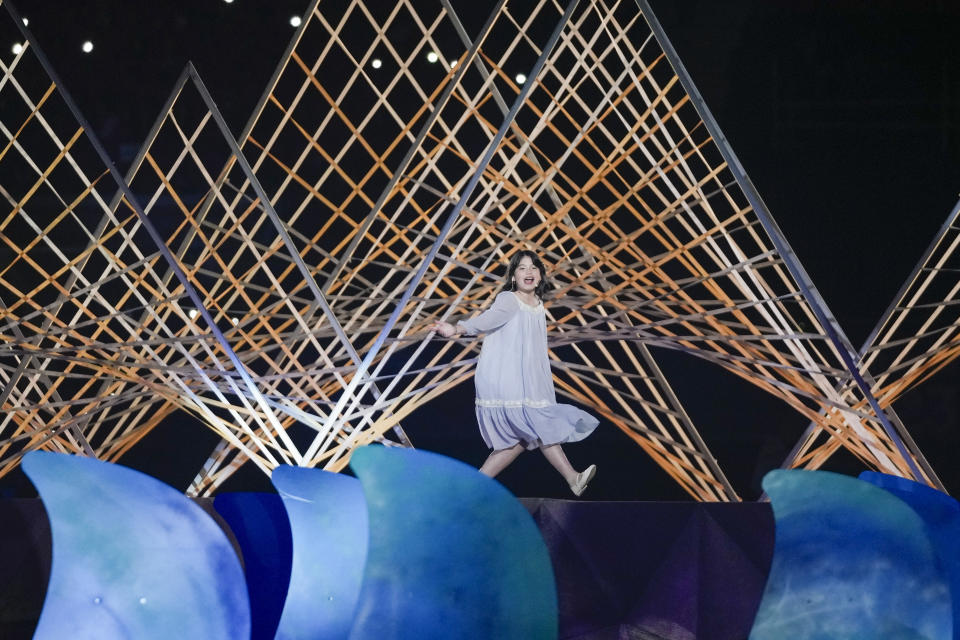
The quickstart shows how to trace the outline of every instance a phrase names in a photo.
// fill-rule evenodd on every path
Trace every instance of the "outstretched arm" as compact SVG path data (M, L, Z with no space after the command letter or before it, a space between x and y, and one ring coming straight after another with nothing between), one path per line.
M454 325L450 323L439 321L432 324L430 328L446 338L455 337L463 334L474 335L481 333L488 333L502 327L519 309L519 305L514 295L509 292L500 292L491 307L473 318L461 321Z
M458 326L444 321L436 321L429 326L430 330L435 332L445 338L457 337L463 333L462 329Z

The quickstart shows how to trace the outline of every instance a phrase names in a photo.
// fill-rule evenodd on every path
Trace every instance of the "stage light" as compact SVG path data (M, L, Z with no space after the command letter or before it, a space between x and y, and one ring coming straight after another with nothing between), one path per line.
M228 4L230 4L234 1L232 0L225 0L223 1L227 3Z
M24 26L28 26L29 24L28 18L27 17L23 17L22 20L22 22Z
M289 22L290 25L295 28L300 26L302 21L301 17L297 15L295 15L290 17Z
M188 315L190 319L195 319L199 313L197 309L191 309L188 311Z
M378 58L374 58L371 62L371 66L375 69L379 69L382 65L382 61Z
M457 64L457 60L454 60L450 62L450 69L452 70L456 68Z
M12 47L12 52L14 55L18 55L22 52L23 48L23 47L22 43L15 43Z
M232 322L233 326L237 326L239 323L239 319L237 318L231 318L231 324Z
M427 59L430 63L434 63L438 61L439 57L437 53L432 51L427 54Z
M522 85L526 82L527 78L525 74L520 73L515 76L515 79L517 83Z
M82 45L82 51L85 53L89 53L93 51L94 46L92 42L88 40L89 41L85 41Z

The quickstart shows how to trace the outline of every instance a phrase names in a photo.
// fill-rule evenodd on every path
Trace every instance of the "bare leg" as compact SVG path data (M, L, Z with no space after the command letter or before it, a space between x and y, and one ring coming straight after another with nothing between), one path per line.
M479 470L483 474L491 478L497 475L513 462L524 449L522 443L519 443L507 449L498 450L492 451Z
M562 449L560 443L547 446L541 446L540 450L553 467L564 477L568 484L573 484L577 479L578 473L571 465Z

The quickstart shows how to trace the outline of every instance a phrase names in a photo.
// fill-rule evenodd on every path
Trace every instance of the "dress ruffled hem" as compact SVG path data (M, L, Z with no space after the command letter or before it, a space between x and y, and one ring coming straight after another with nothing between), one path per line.
M575 442L586 438L598 426L598 420L589 414L572 405L562 404L554 404L543 407L521 406L488 406L478 403L476 407L476 415L481 434L488 447L494 450L508 449L521 442L528 450L560 443Z

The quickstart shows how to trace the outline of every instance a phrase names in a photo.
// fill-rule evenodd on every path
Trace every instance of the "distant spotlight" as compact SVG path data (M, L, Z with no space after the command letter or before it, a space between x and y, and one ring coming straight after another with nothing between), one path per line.
M23 17L22 20L22 22L24 26L28 26L29 24L28 18L27 17Z
M234 326L237 326L239 323L239 319L237 318L231 318L231 321Z
M85 53L89 53L93 51L94 46L92 42L88 40L89 41L85 41L82 45L82 51Z
M515 79L517 83L522 85L526 82L527 78L525 74L520 73L515 76Z
M22 51L24 46L20 43L15 43L12 47L12 53L15 55L19 55Z
M295 28L300 26L302 21L301 17L297 15L295 15L290 17L289 22L290 25Z
M223 0L228 4L229 4L233 2L233 0Z
M199 313L197 309L191 309L188 311L188 315L191 319L195 319Z
M439 58L438 54L432 51L427 54L427 58L428 62L433 63L437 62Z
M375 58L371 61L371 65L374 69L378 69L382 67L382 62L379 58Z
M456 68L458 62L456 61L458 60L454 60L450 62L450 68L451 70Z

